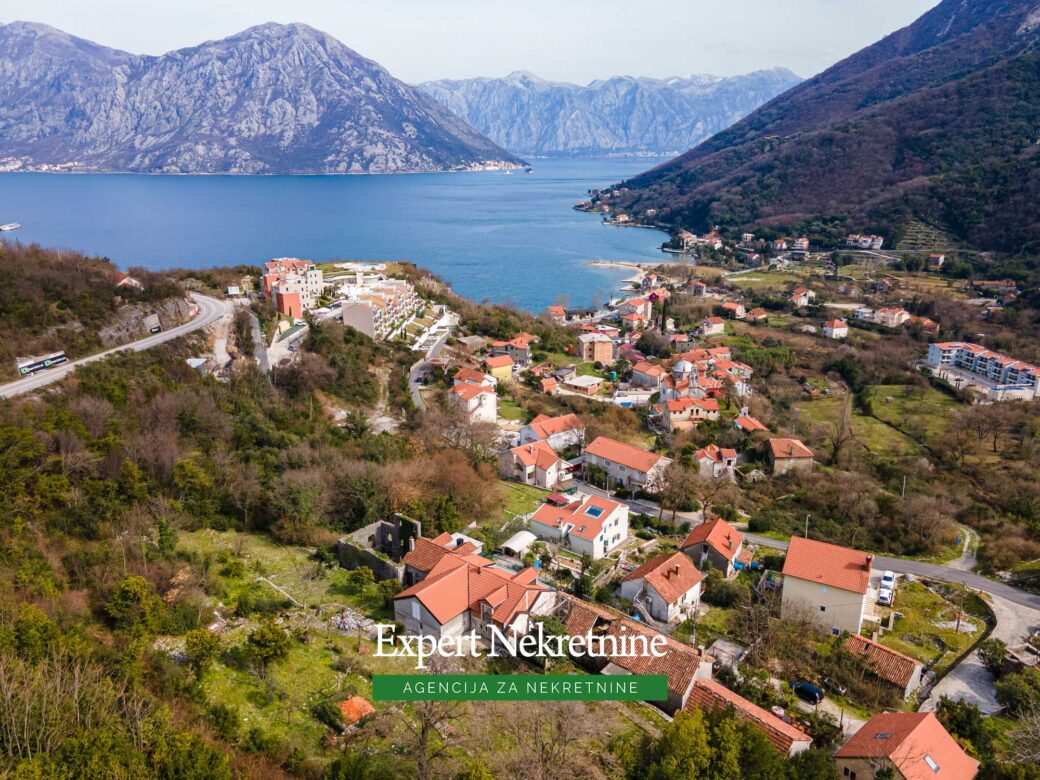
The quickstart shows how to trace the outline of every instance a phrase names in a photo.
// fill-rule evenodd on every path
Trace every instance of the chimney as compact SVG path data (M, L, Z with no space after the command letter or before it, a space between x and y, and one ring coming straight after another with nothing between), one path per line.
M874 559L874 555L869 553L866 557L865 562L867 571L870 571L872 567L872 563Z

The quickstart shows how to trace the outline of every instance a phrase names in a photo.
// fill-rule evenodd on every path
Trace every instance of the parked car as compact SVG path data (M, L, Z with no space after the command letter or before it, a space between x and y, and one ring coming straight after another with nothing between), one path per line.
M880 584L882 588L894 589L895 587L896 576L894 572L888 570L883 573Z
M881 587L877 600L877 604L884 606L891 606L893 601L893 591L889 588Z
M822 682L824 687L833 693L843 696L847 693L847 688L843 685L831 678L827 677Z
M885 571L882 576L879 587L879 594L877 600L877 604L885 606L891 606L893 602L896 580L895 572L889 571Z
M816 705L823 701L824 697L823 691L817 686L805 681L791 681L790 684L792 689L797 696L804 701L811 704Z

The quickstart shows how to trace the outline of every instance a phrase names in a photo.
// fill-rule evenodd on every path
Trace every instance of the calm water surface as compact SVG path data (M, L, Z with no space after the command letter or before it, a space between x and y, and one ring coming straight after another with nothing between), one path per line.
M318 261L334 259L410 260L442 276L461 294L480 301L509 302L537 312L565 293L575 305L589 303L595 294L605 298L629 272L622 269L590 266L592 260L664 260L659 246L665 235L655 230L602 226L597 216L573 211L571 207L589 188L607 185L652 167L654 160L536 160L532 174L479 173L366 176L187 176L0 174L0 224L19 221L24 228L2 235L11 240L79 250L108 257L121 266L139 265L154 269L262 262L273 257L294 256Z

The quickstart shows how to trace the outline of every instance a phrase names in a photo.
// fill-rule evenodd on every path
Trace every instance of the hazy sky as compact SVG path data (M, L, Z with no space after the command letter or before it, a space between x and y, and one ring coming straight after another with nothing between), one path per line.
M914 20L939 0L19 0L0 0L0 23L18 19L48 23L73 34L134 53L155 54L225 36L265 21L300 21L326 31L406 81L474 76L497 76L525 68L547 79L583 82L619 74L660 77L693 73L735 74L772 66L785 66L807 77Z

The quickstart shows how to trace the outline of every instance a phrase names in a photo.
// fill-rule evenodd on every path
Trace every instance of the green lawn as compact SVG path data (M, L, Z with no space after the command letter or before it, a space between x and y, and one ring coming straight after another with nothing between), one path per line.
M503 509L504 517L510 519L517 515L522 515L532 512L550 493L537 487L499 480L499 489L505 499L505 504Z
M782 289L791 284L803 283L809 278L810 274L804 273L780 272L763 272L751 272L747 274L727 277L726 281L730 284L737 287L756 290L772 288Z
M913 438L921 440L928 445L932 444L943 431L952 412L960 406L954 399L939 390L929 387L922 391L916 387L897 385L880 385L872 388L871 395L874 415Z
M958 615L958 606L928 589L920 583L905 584L898 589L893 609L902 616L896 618L893 631L885 633L880 640L884 645L923 662L928 662L937 659L934 669L940 674L944 673L958 656L972 644L984 628L980 619L971 616L968 612L980 612L971 602L971 596L966 601L961 632L956 631L955 623ZM971 632L962 631L964 626L974 626Z
M525 410L516 403L512 398L500 397L498 401L498 416L502 419L520 421L524 421L527 417Z
M895 458L922 455L922 447L909 437L878 419L853 413L852 428L857 437L857 444L865 447L870 453ZM797 403L793 408L799 411L794 417L801 432L816 426L828 426L839 418L841 404L845 402L844 396L825 396L811 401Z

